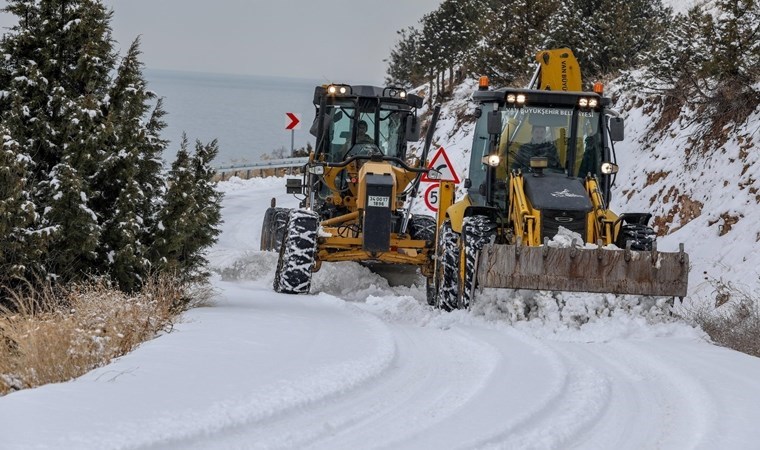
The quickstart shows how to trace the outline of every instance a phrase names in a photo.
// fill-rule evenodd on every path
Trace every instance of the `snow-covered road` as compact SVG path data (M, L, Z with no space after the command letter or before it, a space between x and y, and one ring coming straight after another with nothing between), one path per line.
M284 206L293 206L294 200L284 195L283 180L268 179L224 183L226 192L223 233L210 258L216 267L229 267L240 260L235 281L214 280L219 294L215 305L190 311L174 331L142 345L137 351L74 381L16 393L0 398L0 449L57 448L183 448L454 449L458 448L561 449L760 449L760 359L710 345L703 340L701 333L677 322L649 323L642 317L621 313L577 327L545 320L511 324L496 308L444 313L425 306L422 287L389 287L385 281L357 264L325 264L314 280L311 296L290 296L273 293L270 285L277 256L258 251L260 222L271 196Z

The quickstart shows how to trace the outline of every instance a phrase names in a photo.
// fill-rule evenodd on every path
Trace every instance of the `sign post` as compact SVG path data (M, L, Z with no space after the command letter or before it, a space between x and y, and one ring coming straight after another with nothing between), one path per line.
M294 157L294 131L301 128L300 122L301 114L299 113L295 113L287 112L286 114L287 120L285 129L291 131L291 142L290 157Z

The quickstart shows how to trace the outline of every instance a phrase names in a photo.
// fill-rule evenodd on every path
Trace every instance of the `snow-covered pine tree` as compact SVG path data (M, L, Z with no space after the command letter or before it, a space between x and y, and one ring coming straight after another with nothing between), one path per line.
M629 0L625 2L614 0L601 0L598 7L587 21L586 27L590 32L590 48L592 52L587 62L588 67L581 67L590 76L604 75L640 66L643 60L643 55L651 49L656 37L665 31L672 17L672 9L664 6L661 0Z
M150 270L150 264L148 247L152 242L152 223L154 219L156 198L163 193L163 181L161 177L162 162L160 158L165 142L158 137L162 124L160 117L163 113L162 109L154 110L150 121L146 123L145 118L150 108L149 103L156 95L147 90L142 74L142 64L139 60L139 39L135 39L121 62L108 96L106 129L108 133L104 160L93 179L98 195L94 202L97 214L102 218L103 233L98 252L102 272L110 274L123 290L130 291L139 288Z
M102 102L110 82L109 74L114 65L110 25L111 13L97 0L52 0L43 2L28 0L11 0L3 11L18 15L19 21L3 39L0 45L6 57L2 69L4 76L14 80L8 92L9 101L3 105L2 117L12 137L34 161L29 179L33 181L32 198L41 214L41 225L51 233L48 251L44 259L52 276L64 280L80 278L95 269L92 265L100 230L97 217L91 208L89 181L100 161L100 149L103 143L103 121Z
M186 273L195 281L201 281L206 280L209 274L205 269L207 261L204 255L206 249L212 246L221 232L218 227L221 223L221 205L222 195L216 188L216 184L213 180L215 172L211 164L218 153L219 149L217 141L213 141L207 144L196 141L195 151L190 160L194 182L194 187L192 193L197 210L193 213L194 224L190 240L187 244L187 259L185 263Z
M700 5L693 7L684 14L676 14L669 27L656 37L652 50L644 55L645 62L644 77L645 83L639 83L636 87L646 92L660 93L676 101L678 105L689 104L693 107L706 101L705 92L710 91L706 80L708 63L711 57L711 50L714 39L714 29L712 17L704 12Z
M522 81L528 77L532 70L536 53L541 49L547 31L548 21L552 14L557 9L556 0L529 1L525 0L491 0L482 15L481 36L477 48L473 53L473 60L468 65L476 75L489 75L495 85L511 85L518 80Z
M557 11L550 16L545 37L542 45L544 49L561 48L566 47L571 49L578 60L581 68L581 72L585 77L587 68L593 66L591 61L594 56L594 28L589 26L589 16L585 16L580 0L572 1L559 3ZM586 85L590 80L584 79Z
M454 69L468 60L477 43L479 35L478 22L480 17L479 13L486 3L482 0L444 0L439 6L435 18L436 22L432 25L437 29L436 38L437 50L442 60L444 68L448 70L450 80L454 80Z
M35 227L37 214L28 190L28 181L26 177L29 172L28 167L32 162L28 155L21 153L20 145L12 139L6 127L0 125L0 286L14 290L23 280L32 279L40 275L40 257L44 251L44 240Z
M744 86L750 87L760 76L760 21L760 2L756 0L716 0L715 5L717 9L715 51L713 55L712 67L715 74L721 81L729 80L733 83L740 83Z
M221 194L216 190L212 180L214 172L210 164L218 152L217 141L206 144L197 141L193 155L189 154L187 137L183 135L179 150L170 170L168 180L168 187L164 209L161 211L154 256L158 267L162 270L179 276L183 281L198 282L205 280L208 274L203 267L206 263L203 251L215 242L220 232L217 227L221 219Z
M159 270L179 276L183 274L185 267L185 262L189 256L189 249L186 245L193 234L194 220L192 216L198 209L193 193L195 181L191 164L191 157L188 150L188 138L183 134L179 149L169 172L167 182L168 186L163 209L159 212L155 245L152 249L152 258Z
M409 27L397 32L398 40L395 45L391 50L389 58L384 61L388 64L387 71L386 84L409 88L415 87L425 82L425 71L419 60L419 43L421 36L420 31L413 27Z

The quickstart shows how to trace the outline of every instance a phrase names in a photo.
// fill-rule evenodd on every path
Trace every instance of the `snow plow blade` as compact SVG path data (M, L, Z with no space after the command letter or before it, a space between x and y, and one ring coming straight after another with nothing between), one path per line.
M478 285L483 287L601 293L683 297L687 295L688 270L690 264L681 244L680 252L669 253L653 251L639 251L597 248L576 248L532 247L520 245L486 244L479 254L477 275Z

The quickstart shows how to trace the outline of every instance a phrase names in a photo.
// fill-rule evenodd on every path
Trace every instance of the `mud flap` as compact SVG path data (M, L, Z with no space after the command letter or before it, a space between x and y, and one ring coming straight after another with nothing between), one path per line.
M531 247L520 245L486 244L480 253L477 280L481 287L623 294L684 297L687 293L689 263L687 254L682 251L673 253L653 251L640 251L609 249Z

